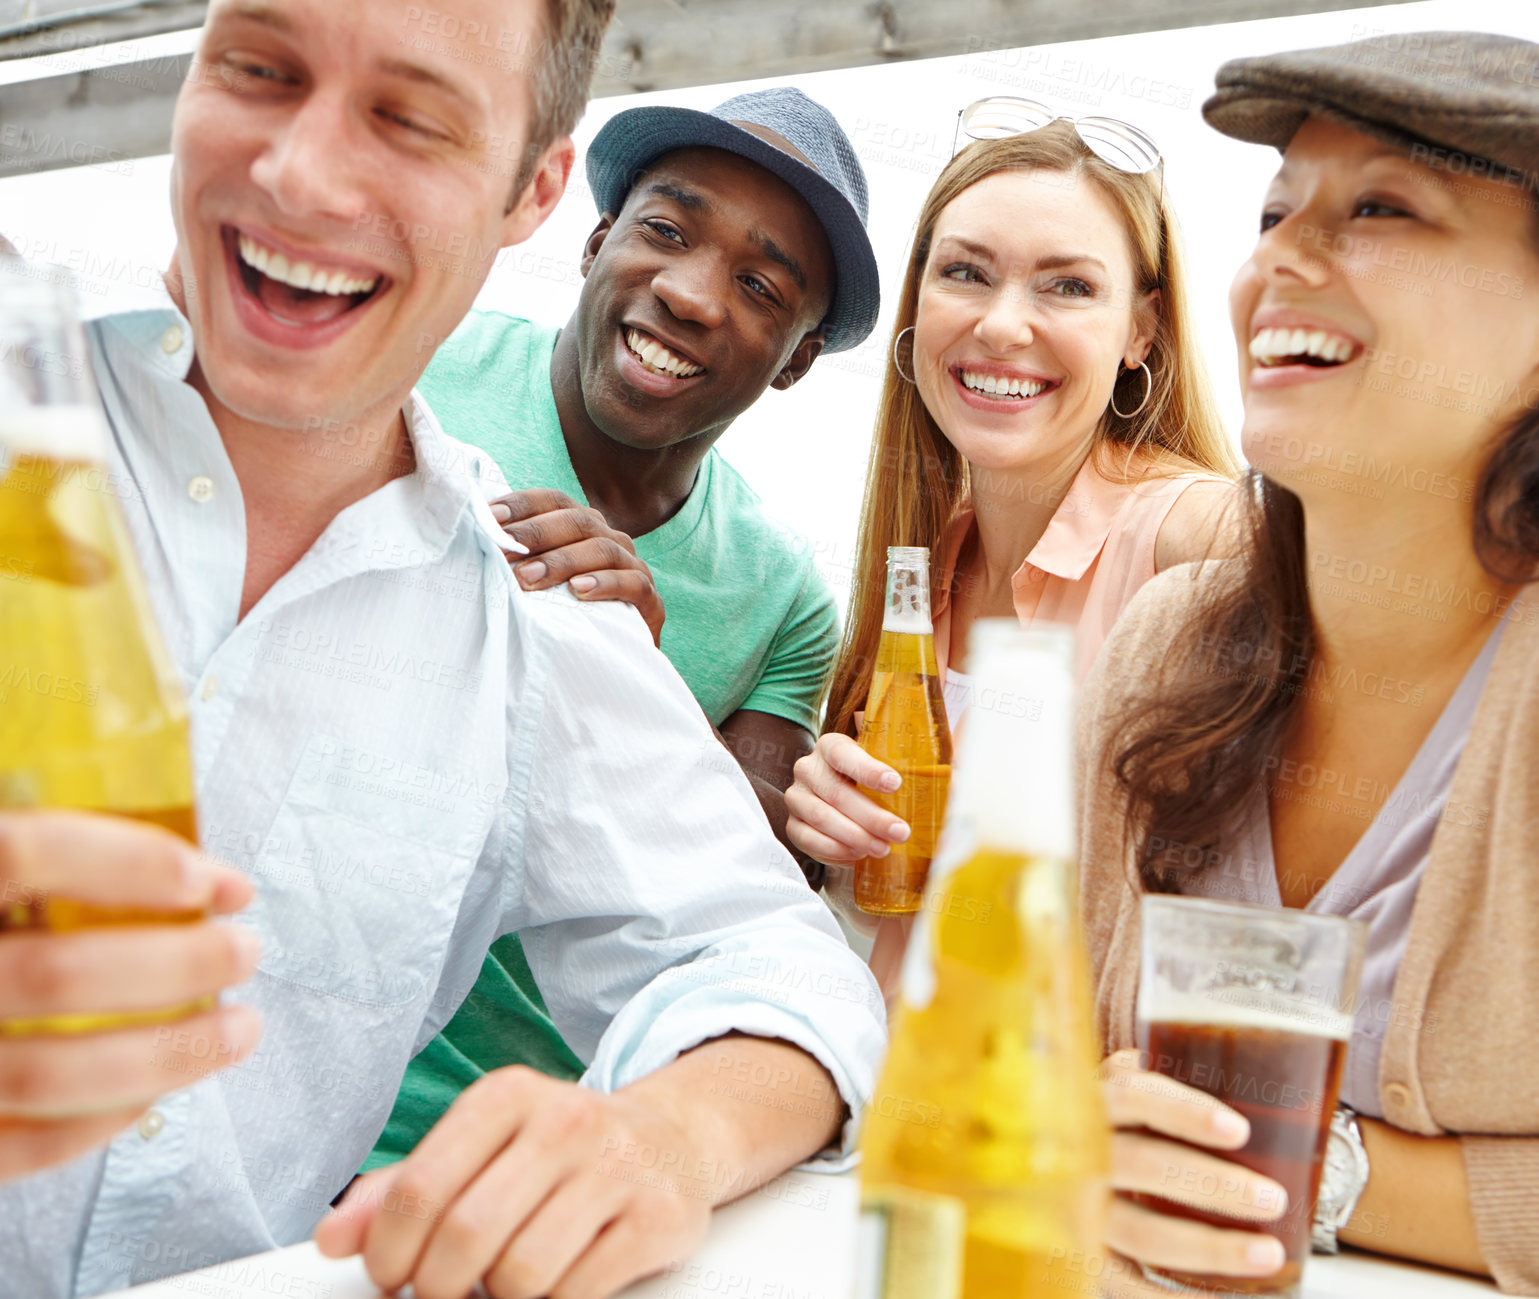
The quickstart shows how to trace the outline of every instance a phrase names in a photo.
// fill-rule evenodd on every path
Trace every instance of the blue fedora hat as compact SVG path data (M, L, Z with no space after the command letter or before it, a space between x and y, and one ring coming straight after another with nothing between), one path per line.
M727 150L757 163L784 181L807 202L827 233L835 268L834 296L823 322L827 351L836 352L858 346L873 330L879 311L879 280L875 256L866 231L868 196L865 175L851 143L829 111L794 88L784 87L738 95L708 112L665 106L635 108L618 114L603 126L587 151L586 174L599 211L618 212L637 178L661 155L682 148L705 146ZM756 127L790 144L790 150L754 132Z

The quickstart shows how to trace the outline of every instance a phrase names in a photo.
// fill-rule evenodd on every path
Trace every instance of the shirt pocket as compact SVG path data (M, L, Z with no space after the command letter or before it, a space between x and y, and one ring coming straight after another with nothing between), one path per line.
M436 987L463 892L476 857L474 832L451 800L415 787L395 770L381 771L359 761L360 750L324 734L312 734L251 872L258 894L247 915L264 943L259 969L264 975L314 991L369 1006L396 1007L427 1001Z

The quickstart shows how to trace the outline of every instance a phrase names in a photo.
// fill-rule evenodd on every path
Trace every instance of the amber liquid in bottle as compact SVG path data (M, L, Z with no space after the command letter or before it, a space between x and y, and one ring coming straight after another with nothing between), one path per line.
M871 799L909 824L910 838L893 846L887 856L866 858L856 865L854 899L861 910L878 915L910 915L918 910L944 818L950 783L952 741L944 704L930 617L928 552L925 548L889 548L887 602L860 742L863 750L897 770L902 782L897 792L865 791Z
M197 843L187 712L158 631L103 464L94 456L45 454L51 441L76 452L93 441L69 423L100 420L95 410L53 408L0 417L0 808L53 808L90 810L151 822ZM189 923L202 917L197 911L156 912L96 906L60 895L18 894L0 899L0 931L35 928L64 931L103 926ZM69 1014L0 1021L0 1034L79 1032L178 1018L203 1007L201 1003L158 1010Z
M1109 1133L1094 1073L1097 1057L1088 963L1078 922L1073 852L1069 689L1072 638L1066 634L1042 652L1039 631L1006 625L1002 657L981 641L994 634L983 621L972 642L979 686L1030 695L1036 687L1020 675L1044 664L1055 680L1037 684L1056 697L1036 720L973 709L963 741L945 840L905 957L902 994L889 1053L862 1130L861 1299L1011 1299L1096 1293L1109 1165ZM1010 649L1009 635L1039 638L1032 652Z

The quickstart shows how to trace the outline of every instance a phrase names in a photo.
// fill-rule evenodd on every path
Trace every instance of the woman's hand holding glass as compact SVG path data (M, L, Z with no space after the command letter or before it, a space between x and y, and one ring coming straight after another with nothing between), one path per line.
M886 856L894 843L906 842L911 831L908 825L861 792L862 788L890 793L899 789L901 778L896 770L866 753L854 739L841 733L823 734L812 752L796 761L793 783L786 793L788 837L799 850L831 866L853 865L866 858Z
M1139 1069L1137 1051L1125 1049L1107 1058L1102 1067L1102 1095L1114 1130L1112 1156L1112 1203L1108 1217L1107 1242L1112 1250L1138 1263L1185 1272L1264 1278L1282 1268L1285 1249L1276 1237L1251 1230L1226 1230L1175 1216L1135 1202L1130 1196L1153 1196L1241 1222L1259 1224L1276 1220L1287 1211L1287 1194L1277 1182L1224 1158L1222 1152L1241 1149L1249 1139L1249 1123L1242 1115L1205 1093L1160 1074ZM1109 1293L1128 1296L1170 1293L1128 1269L1118 1271Z

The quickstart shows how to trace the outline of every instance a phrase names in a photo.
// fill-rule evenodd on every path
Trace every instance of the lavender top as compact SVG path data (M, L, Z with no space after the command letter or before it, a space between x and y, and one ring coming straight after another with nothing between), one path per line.
M1395 981L1408 938L1412 910L1437 826L1445 811L1454 774L1504 628L1504 622L1491 635L1384 805L1336 871L1304 909L1311 913L1354 917L1368 923L1369 933L1353 1029L1341 1086L1341 1102L1370 1117L1382 1117L1378 1086L1380 1055L1392 1011ZM1275 907L1283 906L1273 853L1267 799L1261 797L1235 853L1214 867L1196 873L1182 888L1187 894Z

